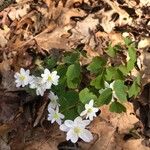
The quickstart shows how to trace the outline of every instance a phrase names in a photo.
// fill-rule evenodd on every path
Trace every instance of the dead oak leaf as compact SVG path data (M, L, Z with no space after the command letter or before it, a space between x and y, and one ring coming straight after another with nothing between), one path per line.
M65 50L69 49L67 42L68 44L68 38L66 37L63 38L63 35L68 35L69 37L69 33L67 32L70 28L69 26L65 28L63 27L59 27L55 29L51 29L53 30L50 32L49 31L47 32L42 33L36 37L35 38L35 39L37 43L40 47L41 48L47 51L48 51L53 48L60 49L67 49Z
M9 34L8 34L10 30L5 24L2 31L2 29L0 29L0 47L5 47L8 41L8 39L7 39L9 36Z
M28 4L26 4L22 7L24 8L12 8L8 14L9 18L12 20L18 19L16 20L18 20L22 17L27 14L30 7Z

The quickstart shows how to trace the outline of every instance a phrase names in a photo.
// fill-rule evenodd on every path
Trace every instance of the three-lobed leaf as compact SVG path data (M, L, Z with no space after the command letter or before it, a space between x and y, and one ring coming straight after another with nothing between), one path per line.
M79 61L80 55L80 54L76 52L77 53L73 53L69 52L70 53L67 53L65 57L63 59L64 63L70 64L74 64L75 62Z
M132 85L131 86L128 91L129 98L134 97L132 96L136 97L140 92L140 88L141 90L140 85L140 76L136 76L138 77L134 79L136 80L134 80Z
M109 87L108 89L104 90L100 95L97 100L96 103L97 106L101 106L105 104L107 105L111 102L112 96L112 91Z
M79 96L80 101L84 104L87 104L91 99L96 100L97 100L97 97L94 93L90 92L91 91L87 88L84 88L84 89L80 91Z
M106 60L98 56L97 56L93 58L92 62L88 65L87 70L88 70L92 73L96 73L101 72L103 67L105 66L106 62Z
M94 86L96 89L104 88L104 79L103 72L102 74L97 76L96 78L91 81L90 85Z
M113 86L114 89L112 90L114 90L117 97L120 102L125 102L127 99L127 86L125 86L123 81L121 80L116 80Z
M77 92L75 91L70 91L72 90L65 92L64 92L59 101L60 105L60 111L65 115L65 119L72 119L76 118L79 114L77 111L79 100L79 96Z
M75 63L75 64L70 65L67 70L66 74L67 80L67 84L69 88L73 89L77 88L80 82L80 78L81 74L80 75L81 70L80 65L79 63Z
M112 102L109 108L110 111L113 112L119 113L126 112L126 108L120 103L118 102Z
M115 67L111 67L113 66L109 67L106 69L105 79L108 81L120 79L123 79L123 75L119 69Z

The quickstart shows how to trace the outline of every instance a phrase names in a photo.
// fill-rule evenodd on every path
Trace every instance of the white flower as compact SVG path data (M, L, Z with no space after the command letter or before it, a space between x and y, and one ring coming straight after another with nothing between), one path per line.
M40 77L33 77L33 79L31 83L30 84L30 88L32 89L36 89L36 94L39 95L43 96L45 91L46 91L46 85L42 83L42 78Z
M92 121L94 116L95 118L96 116L96 111L97 113L99 109L95 107L93 107L94 103L94 102L93 98L89 103L90 104L85 104L85 110L81 112L80 116L85 116L86 114L86 119L90 118L88 119Z
M48 107L49 114L48 115L48 120L52 122L50 123L54 123L56 121L60 126L62 122L62 119L64 119L64 115L60 113L59 112L59 107L56 107L56 110L53 109Z
M24 70L22 67L20 70L20 73L16 72L14 76L16 80L15 79L16 85L16 87L20 87L20 86L24 87L30 83L32 79L32 77L28 74L30 74L30 70Z
M99 90L100 95L103 91L104 91L109 88L112 89L112 97L111 102L114 102L116 98L117 99L118 99L114 90L114 85L115 81L113 81L110 85L109 83L105 81L104 83L105 87L104 89Z
M67 136L66 138L67 142L69 140L71 140L71 142L76 143L80 137L83 141L87 142L91 142L89 141L93 140L93 137L90 131L84 128L86 127L86 126L90 124L90 120L82 120L82 118L81 117L77 117L74 121L68 120L65 121L64 124L63 123L60 127L60 130L67 132Z
M104 91L109 88L113 88L112 87L114 83L113 81L110 85L109 83L105 81L104 84L105 88L100 90L99 91L100 94Z
M48 96L51 101L50 102L48 106L49 107L53 108L54 110L57 106L61 106L60 105L58 102L58 96L56 95L52 92L50 92Z
M114 89L114 85L115 81L113 81L110 85L109 89L110 87L112 90L112 97L111 102L114 102L116 98L117 99L119 98L117 97L115 92Z
M58 85L58 82L59 76L57 75L57 71L50 72L48 69L45 69L44 72L44 74L41 74L42 78L43 78L42 81L44 83L46 83L46 88L49 89L51 88L52 84L57 85Z

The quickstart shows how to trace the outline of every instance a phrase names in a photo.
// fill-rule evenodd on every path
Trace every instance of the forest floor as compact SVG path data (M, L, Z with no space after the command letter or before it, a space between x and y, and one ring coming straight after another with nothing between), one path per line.
M89 149L96 150L146 150L150 149L150 66L150 0L0 0L0 150L53 150L64 147L60 143L65 141L65 135L59 129L57 125L52 126L49 122L45 120L45 110L43 108L44 104L41 99L37 104L36 98L28 95L21 89L15 88L14 77L14 73L21 68L31 68L40 63L40 60L51 53L59 53L61 51L68 51L80 46L87 51L88 56L92 58L95 56L102 55L110 42L113 45L123 43L123 38L127 36L131 37L136 44L137 48L138 60L137 64L138 70L133 70L132 74L140 74L142 77L142 94L133 102L126 102L127 112L122 114L110 113L107 106L101 107L101 115L95 119L90 126L90 128L94 135L94 140L90 143L79 142L79 148L85 150ZM66 150L69 149L70 145L66 145Z

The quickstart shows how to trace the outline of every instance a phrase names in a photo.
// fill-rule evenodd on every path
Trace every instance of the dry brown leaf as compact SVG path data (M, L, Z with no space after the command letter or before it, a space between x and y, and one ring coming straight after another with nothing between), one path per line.
M140 49L141 48L149 47L150 45L150 38L144 38L140 40L138 44L138 48Z
M30 7L28 4L26 4L22 7L24 8L12 8L8 15L11 20L13 20L17 19L18 20L22 17L27 14Z
M6 141L2 138L0 138L0 149L3 150L11 150L10 146L8 145Z
M140 2L142 5L146 5L149 6L150 5L150 1L148 0L140 0Z
M139 150L149 150L150 148L145 146L142 144L141 144L143 139L132 139L134 140L130 140L123 144L123 150L136 150L134 149Z
M9 37L8 32L11 30L5 25L4 24L4 29L2 29L4 30L0 29L0 47L5 47L8 41L7 37L8 39Z
M61 49L65 49L65 50L69 49L68 44L67 46L68 42L68 39L66 38L61 37L64 35L69 35L69 33L67 32L70 28L70 27L67 29L60 27L61 28L54 29L53 32L46 32L37 36L36 38L35 36L35 39L38 45L43 49L47 51L51 50L52 48Z

